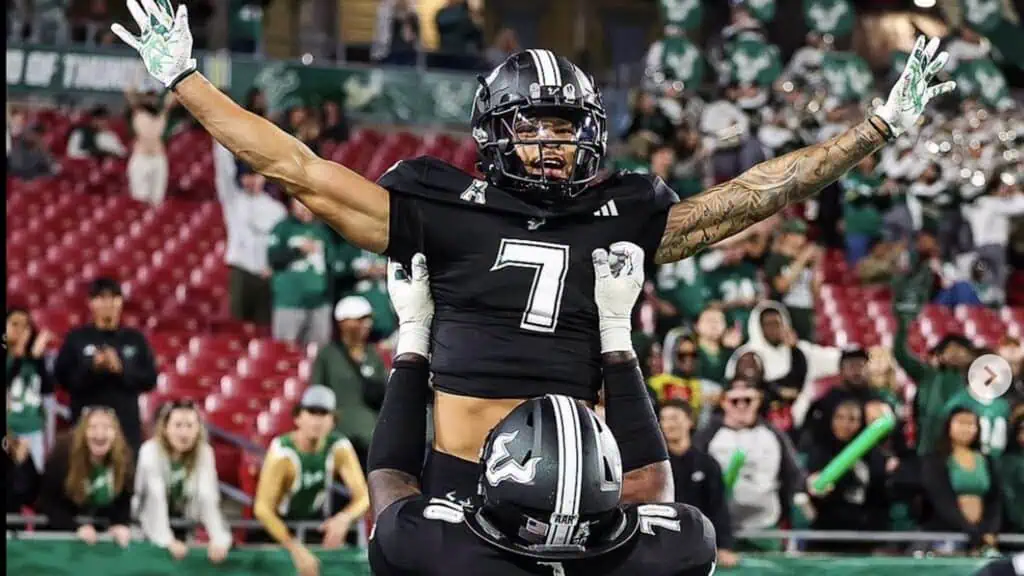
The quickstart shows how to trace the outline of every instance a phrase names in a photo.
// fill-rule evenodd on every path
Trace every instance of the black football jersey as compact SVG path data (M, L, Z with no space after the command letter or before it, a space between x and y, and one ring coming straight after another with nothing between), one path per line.
M683 504L627 505L626 514L639 515L639 530L630 541L604 555L586 559L560 562L532 559L506 552L480 539L463 522L463 507L444 499L415 496L392 504L379 517L370 538L368 554L372 573L377 576L445 576L449 575L526 576L707 576L713 573L716 557L715 534L710 522L696 508Z
M557 211L541 209L439 160L425 157L398 163L378 181L390 192L389 257L406 263L416 251L426 254L435 306L431 366L435 388L474 397L527 398L554 392L593 401L600 386L600 347L594 289L592 251L622 240L638 244L652 260L664 231L668 210L679 198L657 177L622 172L588 188L581 196Z

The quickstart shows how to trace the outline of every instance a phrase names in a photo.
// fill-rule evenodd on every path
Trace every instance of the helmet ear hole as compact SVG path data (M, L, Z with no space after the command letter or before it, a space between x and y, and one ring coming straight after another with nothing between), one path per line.
M604 478L606 482L612 483L616 482L615 474L614 473L611 464L607 458L603 459Z

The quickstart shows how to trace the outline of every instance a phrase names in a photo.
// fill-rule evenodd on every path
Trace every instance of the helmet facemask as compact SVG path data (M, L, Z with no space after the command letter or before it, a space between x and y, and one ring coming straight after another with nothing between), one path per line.
M490 138L480 146L484 157L491 161L503 184L528 195L528 200L543 204L553 204L565 199L577 196L585 186L596 178L605 149L606 136L604 114L589 107L575 106L535 106L511 106L493 113L486 120Z

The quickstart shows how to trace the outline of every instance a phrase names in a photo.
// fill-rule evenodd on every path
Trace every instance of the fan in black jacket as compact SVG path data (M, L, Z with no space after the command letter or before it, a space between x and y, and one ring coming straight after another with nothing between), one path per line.
M142 434L138 403L139 395L153 389L156 385L157 371L153 355L143 334L135 329L120 326L120 318L123 302L119 283L108 278L101 278L94 281L90 289L90 308L93 315L93 322L71 330L66 336L58 356L54 370L58 383L69 391L73 420L77 421L84 407L101 405L113 408L120 422L129 445L136 454L141 443Z
M871 450L829 489L822 494L812 494L812 501L816 511L812 529L826 531L831 530L886 531L889 514L889 503L886 490L886 458L878 448ZM826 421L807 447L807 469L810 474L810 482L851 442L864 427L863 410L859 400L851 398L834 404L830 414L825 415ZM873 548L871 544L847 542L810 542L811 549L835 552L868 553Z
M91 545L97 541L96 523L106 525L113 539L124 548L130 540L131 505L133 482L133 467L132 454L127 445L113 410L105 407L87 407L70 436L59 440L47 460L37 507L48 519L47 528L57 531L75 531L79 539ZM75 517L81 516L91 517L88 522Z
M716 531L718 551L718 565L724 568L734 567L738 562L738 556L732 551L734 542L727 504L722 469L710 455L692 446L691 434L694 424L691 404L678 398L663 402L659 410L659 420L669 453L669 460L674 478L675 494L674 501L696 507L710 519Z

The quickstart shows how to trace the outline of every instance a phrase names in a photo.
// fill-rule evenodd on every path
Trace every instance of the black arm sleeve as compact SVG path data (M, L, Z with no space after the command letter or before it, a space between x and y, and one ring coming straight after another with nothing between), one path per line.
M726 493L722 471L717 462L710 456L702 453L706 469L705 474L708 484L708 509L705 513L714 526L717 539L717 548L729 550L733 549L734 541L730 518L727 506Z
M430 400L429 375L429 364L425 358L406 359L406 354L395 362L388 383L383 405L379 414L376 429L388 432L373 434L368 456L368 473L380 469L391 469L404 472L416 478L420 477L426 450L426 407Z
M667 460L668 454L665 442L660 430L657 418L636 360L605 365L603 370L606 408L606 423L619 444L624 472L630 472L651 464Z
M966 533L974 539L978 536L977 529L966 521L960 510L957 499L949 480L949 472L944 458L938 456L930 455L922 458L922 483L926 494L930 502L933 514L941 524L942 529Z

